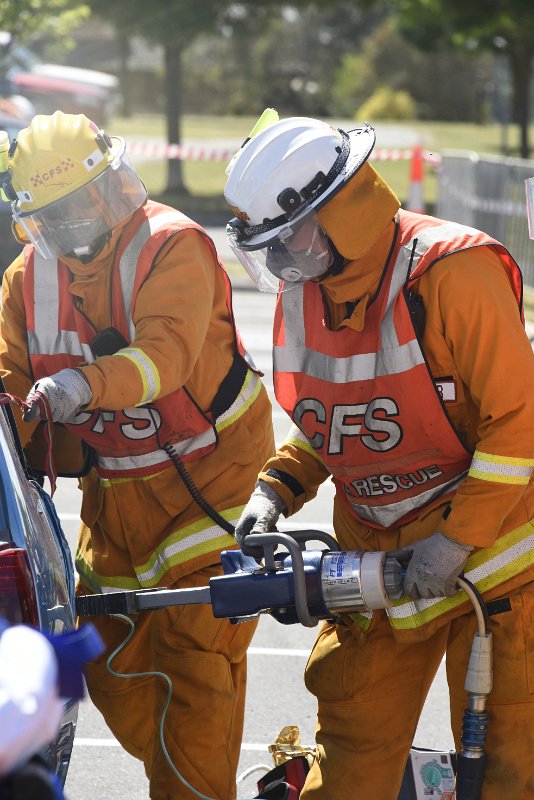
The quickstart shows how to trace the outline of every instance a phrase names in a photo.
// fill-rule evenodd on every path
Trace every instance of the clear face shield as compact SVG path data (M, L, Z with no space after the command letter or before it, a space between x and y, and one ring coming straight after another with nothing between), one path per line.
M527 211L528 222L529 238L534 240L534 177L525 180Z
M15 204L13 211L14 226L20 226L41 255L45 258L67 256L83 258L90 256L100 240L126 219L145 202L147 194L144 185L132 167L123 147L111 164L93 180L63 197L38 210L24 214L18 212Z
M226 228L229 243L231 248L251 278L261 291L275 293L288 290L307 281L317 279L325 275L334 260L327 236L319 224L314 210L310 208L304 215L287 224L276 236L255 249L247 248L247 242L242 240L242 231L237 221L231 221Z

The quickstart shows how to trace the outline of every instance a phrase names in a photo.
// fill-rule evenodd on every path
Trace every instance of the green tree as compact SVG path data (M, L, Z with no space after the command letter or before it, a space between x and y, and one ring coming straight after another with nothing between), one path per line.
M508 56L512 85L512 118L520 128L520 155L527 159L530 154L528 127L530 119L532 73L534 57L534 3L530 0L478 0L472 3L461 0L390 0L390 7L396 10L401 31L421 49L429 51L444 43L467 49L500 51ZM365 6L376 6L375 0L359 0Z
M217 54L225 57L231 51L235 57L234 63L243 74L232 87L223 86L219 102L230 96L232 104L224 109L251 113L268 105L293 108L299 100L302 113L311 108L309 95L327 83L312 76L311 70L322 78L330 63L336 64L341 51L354 36L355 26L351 23L357 19L363 36L366 19L372 19L375 12L363 14L353 2L294 0L290 4L272 0L154 0L148 3L144 0L87 0L94 13L114 23L122 38L136 34L164 46L164 87L167 141L180 144L181 140L180 120L184 107L184 85L190 98L195 89L185 81L184 68L192 51L205 57L204 74L198 77L198 87L211 83L205 98L213 97L214 87L211 81L229 73L228 67L217 62ZM186 193L180 160L168 160L167 191L174 193ZM299 29L301 14L308 13L309 24ZM314 97L314 104L327 114L326 102L321 106ZM200 87L195 105L201 102L202 92ZM212 51L208 50L214 36L217 40ZM299 91L299 79L305 90ZM324 59L321 66L318 62L318 56ZM264 35L270 30L274 36ZM314 30L313 19L318 23Z
M137 34L164 47L164 86L167 138L169 142L180 144L181 140L181 119L183 107L183 58L186 48L203 34L229 35L235 26L247 26L252 36L272 9L279 9L282 4L273 0L233 2L229 0L150 0L115 0L111 3L106 0L88 0L90 7L95 13L113 23L122 36ZM167 191L171 193L186 194L181 161L174 159L168 161Z
M419 119L478 122L484 117L483 96L491 73L488 54L469 55L451 46L436 47L432 52L423 52L399 33L396 16L390 13L365 39L356 51L344 52L331 86L332 104L332 114L353 116L355 110L383 88L407 92L415 100L416 108L414 116Z
M0 29L9 32L18 40L27 40L34 35L47 35L53 38L64 37L77 25L81 23L90 13L89 7L83 3L75 0L0 0Z
M415 115L415 102L409 93L404 90L395 90L386 86L382 86L374 92L368 100L357 110L356 115L357 119L388 120L406 120L413 119Z
M245 74L249 81L247 113L272 105L285 114L297 114L330 116L332 112L332 86L344 52L361 48L362 44L383 16L383 11L364 12L354 2L333 2L293 4L282 9L280 14L272 15L253 41L248 41L249 64ZM247 42L247 29L234 28L233 35L235 46L239 46L239 40ZM258 108L250 108L250 103L257 103ZM233 60L239 61L237 49Z
M111 3L106 0L88 0L91 10L101 17L113 23L122 37L138 34L155 43L162 45L164 49L164 90L166 102L166 116L167 138L169 142L179 144L181 140L182 86L182 54L187 45L202 32L215 30L222 8L228 5L224 0L152 0L115 0ZM186 190L183 177L181 160L176 159L168 160L168 174L167 191L185 194Z

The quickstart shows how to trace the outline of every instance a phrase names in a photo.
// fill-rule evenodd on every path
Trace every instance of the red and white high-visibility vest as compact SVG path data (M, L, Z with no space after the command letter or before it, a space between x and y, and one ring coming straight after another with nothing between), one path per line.
M468 473L472 457L462 444L447 415L443 400L443 385L431 375L414 329L406 297L408 287L438 260L460 250L483 245L491 246L504 264L520 309L523 283L518 265L500 243L476 229L400 210L395 245L375 300L367 309L364 331L356 332L348 327L331 332L325 324L321 285L310 281L278 295L274 328L274 383L276 397L332 475L337 489L354 516L364 523L382 530L414 520L421 508L452 493Z
M228 422L228 415L238 416L254 401L259 385L259 379L248 356L235 327L231 299L231 284L220 262L225 277L228 308L236 340L234 365L213 402L212 409L221 409L217 419L211 410L206 413L197 406L184 386L163 397L159 397L160 378L157 368L141 349L133 346L122 348L120 354L135 363L140 373L145 390L141 403L135 407L116 411L102 409L79 412L75 423L65 426L78 435L96 452L96 470L103 477L144 476L160 471L170 464L169 454L161 447L169 442L182 460L194 460L213 450L217 443L217 427ZM67 266L58 260L55 265L42 259L31 245L25 248L25 266L23 286L30 362L34 380L51 375L66 367L73 368L95 361L90 344L97 333L83 314L76 309L69 291L70 273ZM204 234L215 252L214 246L202 227L172 208L150 201L135 213L125 227L112 267L112 326L129 342L135 341L135 327L132 316L138 291L149 274L155 258L167 240L181 230L193 228Z

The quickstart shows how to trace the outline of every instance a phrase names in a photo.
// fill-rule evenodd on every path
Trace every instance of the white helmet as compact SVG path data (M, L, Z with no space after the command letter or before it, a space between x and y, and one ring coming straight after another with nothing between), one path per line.
M334 196L368 159L375 142L375 131L370 125L347 132L315 119L297 116L277 122L260 131L247 142L233 162L224 192L225 198L236 217L228 224L227 231L230 245L253 279L262 290L275 291L291 287L280 285L279 279L295 284L318 277L326 272L330 263L322 246L316 247L318 222L314 230L309 223L310 243L306 255L318 250L320 265L309 262L309 269L302 260L296 268L291 254L295 252L288 244L305 219L310 223L316 212ZM285 247L290 268L284 276L278 268L274 270L275 280L271 280L269 265L272 248L276 246L276 264L283 262L280 246Z

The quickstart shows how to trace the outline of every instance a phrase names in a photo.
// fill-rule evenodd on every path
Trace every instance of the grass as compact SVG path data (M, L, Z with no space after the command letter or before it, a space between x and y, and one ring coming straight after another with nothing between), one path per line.
M148 160L144 162L136 161L136 169L146 184L151 197L176 207L203 224L224 224L231 216L223 197L226 161L183 161L183 175L187 190L186 195L167 194L165 190L167 179L167 162L163 160ZM471 150L481 154L502 155L504 130L498 125L478 125L467 123L422 122L415 120L408 122L376 123L377 135L377 150L386 146L380 142L387 139L388 149L395 143L398 129L399 147L406 149L403 131L410 134L410 143L418 143L427 151L439 154L446 150ZM257 117L225 117L186 115L182 120L182 138L202 143L220 143L224 148L244 140L256 121ZM109 125L110 133L123 136L127 139L159 138L166 141L165 118L161 115L138 115L128 118L114 118ZM374 165L392 187L405 206L409 195L410 160L374 160ZM427 161L424 166L423 197L426 208L432 214L437 194L437 174L434 166ZM517 127L510 127L507 132L509 155L518 155L519 132ZM237 262L226 262L227 270L235 275L244 272ZM526 291L526 303L531 307L529 316L534 317L534 291L531 298ZM534 125L531 131L531 139L534 143Z
M164 194L167 175L166 161L152 160L137 165L138 171L148 187L150 194L172 204L185 203L184 211L229 216L222 194L226 179L224 162L185 161L183 165L184 179L189 193L187 197L174 198ZM400 144L401 148L403 127L428 151L439 153L446 149L472 150L483 154L502 155L503 129L498 125L477 125L468 123L414 122L377 123L377 149L381 148L380 137L381 127L389 129L393 126L401 131ZM227 144L232 141L240 142L245 138L256 121L256 117L223 117L187 115L182 120L182 138L202 142L218 141ZM115 118L109 126L110 132L129 138L158 137L166 139L165 121L163 115L147 115L124 118ZM407 199L409 190L409 176L410 164L408 160L374 161L376 168L390 184L404 203ZM424 201L430 209L435 202L437 189L436 170L430 163L424 163ZM510 127L508 134L510 154L517 153L518 141L518 130ZM391 130L387 140L391 139ZM534 125L532 136L534 142Z

